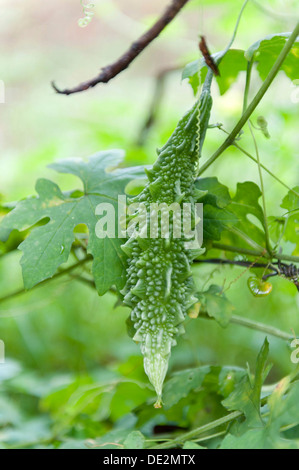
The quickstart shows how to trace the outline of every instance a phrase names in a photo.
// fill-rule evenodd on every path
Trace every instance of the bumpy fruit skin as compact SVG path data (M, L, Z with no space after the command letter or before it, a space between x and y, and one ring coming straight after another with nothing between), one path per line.
M142 353L144 357L144 365L145 371L156 391L158 397L155 407L160 407L162 400L162 387L167 371L171 349L176 343L176 336L184 331L182 324L188 310L197 300L194 296L194 288L190 265L195 257L204 250L186 250L185 245L185 238L173 238L173 224L170 219L169 230L169 235L165 238L161 236L161 225L158 229L158 238L131 237L122 247L128 256L127 279L126 285L123 291L125 303L132 308L131 318L136 332L133 339L140 343ZM198 199L194 186L199 155L200 145L199 135L201 128L200 124L201 106L199 100L188 113L182 118L170 139L163 148L158 151L158 158L151 170L147 171L148 183L141 193L133 199L134 203L143 203L150 214L150 203L165 203L169 205L175 202L181 206L185 203L191 203L191 208Z

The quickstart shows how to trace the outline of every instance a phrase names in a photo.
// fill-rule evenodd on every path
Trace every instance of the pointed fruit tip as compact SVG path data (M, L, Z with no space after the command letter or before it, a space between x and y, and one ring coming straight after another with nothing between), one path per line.
M161 397L157 397L157 399L154 405L154 408L157 409L161 409L162 407L163 406Z

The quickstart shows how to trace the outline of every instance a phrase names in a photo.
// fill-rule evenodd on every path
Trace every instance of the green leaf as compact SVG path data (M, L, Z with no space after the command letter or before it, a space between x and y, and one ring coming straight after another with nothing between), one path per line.
M219 66L220 76L217 76L216 79L221 96L225 93L236 80L240 72L246 70L247 66L247 62L244 56L244 51L237 49L230 49L223 58ZM182 79L188 78L195 94L196 94L199 84L199 79L198 74L201 70L201 81L204 81L207 71L207 66L203 58L202 58L186 65L182 73ZM215 61L221 56L222 52L212 54L212 56Z
M258 186L252 182L237 183L237 191L228 209L237 217L237 222L230 226L229 230L234 232L234 233L240 241L244 240L247 247L252 242L263 248L265 244L264 219L263 210L258 201L261 196L261 192Z
M137 407L141 405L154 395L153 394L148 385L138 381L133 381L127 380L122 383L118 384L115 391L109 407L110 415L112 420L116 420L124 416L129 413Z
M284 233L284 229L286 224L286 219L285 217L277 216L279 217L272 216L267 217L267 218L269 233L271 240L276 244L279 242L282 237Z
M80 159L70 159L53 164L49 167L59 172L76 175L83 183L83 191L76 194L62 193L59 187L54 183L45 179L38 180L36 186L38 196L26 199L17 204L16 208L3 219L0 225L0 240L5 241L13 229L21 231L29 228L43 220L45 225L34 228L30 234L19 247L24 252L21 262L25 288L29 289L40 282L53 276L59 266L67 261L74 241L74 229L79 224L86 224L89 231L88 251L93 257L93 273L98 293L103 295L113 284L118 288L123 287L125 276L125 255L120 247L123 242L122 238L97 238L95 231L95 227L98 221L95 208L101 203L110 203L117 214L117 195L124 195L125 188L129 181L143 174L143 169L137 168L119 169L109 173L107 167L112 168L119 164L123 156L123 151L100 152L91 157L87 162Z
M200 293L200 299L202 299L203 305L203 309L208 315L216 320L222 327L226 327L229 323L234 307L228 300L222 292L222 288L216 285L211 285L207 291Z
M235 449L233 450L242 449L265 449L269 448L269 443L267 437L267 431L263 428L258 429L251 429L244 433L240 436L236 436L229 433L223 440L221 444L220 449Z
M299 383L290 384L290 377L287 376L279 382L275 389L268 399L268 407L269 411L267 416L264 420L266 424L261 428L254 427L253 429L249 429L247 421L240 426L235 428L235 434L228 434L223 441L220 449L299 449L299 441L285 439L283 432L283 426L290 427L288 426L296 427L299 423L299 411L298 407Z
M219 208L225 208L231 201L231 199L228 188L224 185L220 183L216 177L209 177L205 178L200 178L196 181L195 186L198 189L202 191L208 191L208 194L200 201L206 204L210 204L215 206Z
M268 427L271 428L271 433L279 433L282 426L295 425L299 424L299 410L298 405L299 387L299 383L290 384L289 377L284 377L279 383L268 400L268 404L270 411L270 415L268 423Z
M290 190L284 198L280 206L287 211L281 216L272 216L268 217L268 223L269 231L271 238L275 243L279 244L281 240L287 242L291 242L295 247L292 253L295 256L299 254L299 197L294 193L299 193L299 185Z
M282 208L287 209L285 228L283 238L285 240L295 244L295 247L292 253L294 256L299 255L299 198L290 190L284 198L281 205ZM298 193L299 191L299 185L293 189Z
M240 72L247 70L247 64L246 60L244 56L244 51L237 49L230 49L227 53L223 58L219 66L220 76L216 78L220 93L222 95L228 90L237 79Z
M245 414L248 426L255 427L263 427L263 423L261 418L260 409L261 392L262 386L269 372L269 367L266 366L269 350L269 344L267 338L266 338L257 359L255 378L254 378L253 384L248 375L238 384L233 392L221 403L230 411L234 411L236 410L241 411Z
M163 400L165 403L164 408L168 409L177 403L183 398L188 396L191 391L201 386L205 378L210 371L210 366L204 366L194 369L189 369L182 371L174 373L170 379L165 383L163 394Z
M228 188L219 182L217 178L213 177L201 178L196 181L195 188L201 191L209 191L200 201L203 205L203 232L204 240L220 240L222 231L224 230L227 225L234 225L237 221L237 217L225 208L230 204L231 200Z
M229 366L223 366L219 374L219 388L218 393L226 398L232 393L235 387L247 374L247 370L241 368Z
M278 34L270 35L256 42L247 49L245 56L248 61L252 59L258 62L257 69L262 80L265 80L269 72L290 35L292 33L282 33ZM290 79L294 80L298 78L299 70L298 60L299 54L299 38L298 38L282 65L281 68Z
M182 80L187 79L193 90L194 96L197 94L198 89L200 85L200 81L203 82L207 73L207 68L205 63L203 59L199 59L201 60L196 60L189 63L185 66L182 72ZM199 78L199 70L201 70L201 75Z
M200 446L200 445L195 443L195 442L190 441L186 441L184 444L183 449L207 449L204 447Z
M291 188L294 190L288 192L286 196L283 199L282 203L280 207L287 209L290 212L299 210L299 198L293 191L294 191L297 193L299 193L299 186L295 186L297 187Z
M292 250L292 255L297 256L299 256L299 217L294 215L294 216L288 218L283 238L287 241L291 242L291 243L295 244L295 247L293 251Z
M258 63L257 70L262 80L264 81L291 33L280 33L278 34L270 35L252 44L246 51L237 49L230 49L225 55L221 61L219 66L220 74L216 79L221 95L225 93L236 80L241 71L246 71L248 62L252 59ZM182 73L182 79L188 79L193 89L195 95L200 84L199 79L199 71L201 71L201 82L203 82L207 72L207 66L203 58L201 58L186 65ZM298 62L299 52L299 40L297 40L282 65L281 68L290 79L294 80L298 78L299 70ZM223 52L212 53L212 58L216 61Z
M139 431L132 431L127 437L124 442L124 448L127 449L143 449L145 444L145 438L141 432Z
M220 240L222 231L229 225L230 226L234 225L237 221L236 217L229 211L225 209L219 209L213 206L204 204L203 209L203 236L204 240Z

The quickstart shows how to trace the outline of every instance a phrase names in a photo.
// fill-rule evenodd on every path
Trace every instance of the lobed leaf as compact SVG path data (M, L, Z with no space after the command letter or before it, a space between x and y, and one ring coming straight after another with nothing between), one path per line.
M138 167L134 168L118 169L112 172L107 169L117 166L123 158L123 151L112 150L97 153L86 162L80 159L70 159L55 163L49 166L59 172L76 175L83 182L83 190L75 193L63 193L55 183L45 179L38 180L36 185L37 197L28 198L20 202L0 223L0 240L5 241L13 230L23 231L32 227L30 235L18 246L24 252L21 261L25 288L29 289L40 282L53 276L60 265L68 260L71 248L74 241L74 228L80 224L85 224L89 231L88 252L93 256L93 274L97 289L99 294L104 294L113 284L119 289L123 287L125 279L125 253L120 249L123 239L119 238L97 238L95 231L95 227L98 221L96 214L96 208L98 204L107 202L111 204L117 216L118 202L117 196L125 194L125 188L129 181L143 174L143 169ZM33 226L41 221L45 223L37 228Z

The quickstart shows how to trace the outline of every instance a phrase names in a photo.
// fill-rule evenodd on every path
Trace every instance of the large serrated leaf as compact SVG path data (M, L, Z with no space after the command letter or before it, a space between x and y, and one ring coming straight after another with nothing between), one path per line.
M24 253L21 261L25 288L29 289L38 283L53 276L59 266L68 260L72 244L74 240L74 229L79 224L86 224L89 231L88 251L93 257L93 273L98 293L103 294L113 285L120 289L123 285L125 278L125 255L120 247L123 242L123 238L97 238L95 231L95 227L98 221L96 214L96 207L101 203L111 203L117 215L118 195L123 195L127 184L132 179L143 174L143 168L118 169L112 172L107 172L107 167L113 168L120 163L124 152L112 150L107 152L99 152L93 156L86 162L80 159L70 159L52 164L51 168L59 172L73 174L79 177L83 183L84 194L79 193L79 197L71 197L66 193L62 193L59 187L54 183L45 179L38 180L36 186L38 196L22 200L0 223L0 240L5 241L13 229L23 231L43 220L47 223L32 230L30 234L19 247Z

